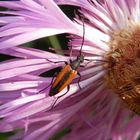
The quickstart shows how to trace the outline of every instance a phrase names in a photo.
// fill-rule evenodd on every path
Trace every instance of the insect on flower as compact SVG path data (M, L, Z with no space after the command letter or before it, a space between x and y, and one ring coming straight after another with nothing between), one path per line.
M4 1L0 2L2 16L0 22L1 35L0 52L17 58L1 62L0 73L0 100L1 104L0 109L0 133L15 131L13 137L8 139L18 139L31 140L40 139L44 140L55 139L57 135L61 135L60 139L65 139L70 140L74 139L79 140L83 139L92 140L137 140L140 135L140 126L139 124L140 118L126 108L122 103L126 103L127 106L136 113L140 115L140 25L140 0L64 0L22 0L18 1ZM61 65L65 67L69 65L71 69L71 62L76 61L80 53L80 49L83 35L82 24L79 14L81 14L84 18L85 29L84 44L82 47L81 55L84 55L84 61L79 63L85 67L74 70L82 75L79 83L82 89L79 89L77 80L80 79L78 73L70 83L70 89L65 96L58 99L62 101L61 104L55 105L53 111L50 110L56 99L67 91L67 87L59 93L58 88L55 96L49 94L51 87L56 88L55 80L59 74L51 76L49 70L56 72L56 68ZM24 44L42 38L65 33L71 35L72 55L62 56L45 51L39 50L42 48L27 48ZM45 91L40 94L37 92L48 86L47 93ZM75 8L78 13L74 13L74 19L69 17ZM47 71L48 78L42 78L44 71ZM93 58L98 59L102 59L102 62L94 62ZM58 65L50 61L62 61ZM66 13L62 12L68 8L72 9ZM62 68L63 74L62 79L64 78L64 68ZM65 54L69 54L67 50ZM65 60L68 63L65 65ZM69 62L70 57L72 61ZM108 63L101 63L105 61ZM69 98L62 98L67 96ZM54 58L60 58L58 60ZM87 61L86 59L93 61Z
M81 90L81 88L79 82L80 82L81 76L79 72L78 72L78 68L81 67L81 63L84 62L84 55L82 53L82 49L84 42L85 29L84 24L84 20L83 22L83 36L82 43L80 49L79 54L75 60L71 60L70 58L70 63L68 63L64 61L66 65L61 70L58 74L57 73L56 79L54 76L49 86L47 87L46 87L40 91L39 92L39 93L46 89L50 86L51 86L49 93L49 96L53 96L57 94L62 91L65 87L67 87L67 91L62 95L59 96L53 104L53 106L51 107L53 107L58 99L63 96L67 93L68 93L70 88L70 84L73 80L77 74L79 75L78 85ZM54 62L47 59L50 62L55 63L59 63L63 61ZM71 50L72 52L72 48L71 46ZM55 80L53 79L55 78Z
M71 60L71 58L69 63L68 63L65 61L59 61L57 62L51 61L47 59L48 61L52 63L56 63L65 62L65 64L66 64L56 76L56 77L53 77L51 82L49 86L44 88L40 92L46 89L50 86L51 86L49 93L49 96L54 96L59 93L66 87L67 87L67 91L62 95L58 96L54 103L53 102L52 109L53 107L59 98L63 96L69 92L70 86L71 83L78 73L79 77L78 82L79 89L81 89L81 87L79 83L81 79L81 75L78 71L78 68L81 67L86 67L80 64L84 62L84 60L89 61L86 65L91 62L94 61L104 61L102 60L95 59L89 60L90 59L85 59L83 54L82 53L82 48L84 44L85 29L84 20L83 23L83 35L82 42L79 52L79 54L75 60ZM72 51L72 46L71 48L71 53ZM53 79L55 78L55 80Z

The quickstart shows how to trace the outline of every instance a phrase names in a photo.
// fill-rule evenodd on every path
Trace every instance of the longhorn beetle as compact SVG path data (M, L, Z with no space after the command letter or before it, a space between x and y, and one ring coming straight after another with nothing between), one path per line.
M57 94L63 90L64 88L68 86L68 90L65 94L69 91L69 85L78 73L79 77L80 75L79 79L78 84L80 88L81 88L79 84L81 76L79 72L77 71L80 66L80 65L84 60L84 55L81 54L83 43L84 45L84 37L85 33L84 22L83 25L83 39L80 50L80 53L75 60L72 61L70 58L70 63L65 62L67 63L66 64L64 68L59 72L54 81L52 84L52 85L49 92L49 96L53 96ZM60 99L60 96L59 97Z
M65 94L59 96L55 101L52 106L53 109L53 107L59 98L65 95L67 92L68 94L68 92L70 88L70 84L76 76L78 74L80 76L78 82L79 88L81 88L79 83L81 78L81 76L79 72L77 71L80 66L80 65L84 60L84 55L82 55L82 49L84 42L85 30L84 21L83 24L83 37L81 46L80 51L80 52L76 59L72 61L70 58L70 63L65 62L66 64L58 74L55 79L53 83L53 79L52 78L51 87L49 92L49 96L53 96L57 94L62 91L66 86L67 88L67 89L66 93L63 93ZM58 63L60 62L56 62L54 63ZM72 51L72 48L71 49Z
M51 107L53 107L58 99L63 96L67 93L68 93L68 92L70 88L70 84L76 76L78 74L80 76L78 82L79 88L81 89L79 82L80 82L81 76L79 72L78 73L78 68L79 68L82 62L85 62L83 61L88 59L84 59L84 55L82 53L82 49L84 42L85 30L85 26L83 21L83 36L82 43L80 49L79 54L75 60L71 60L70 58L70 63L65 62L66 61L54 62L47 59L49 61L53 63L58 63L63 62L67 63L66 64L57 75L54 81L54 78L53 78L51 83L48 87L44 88L43 90L48 88L51 84L51 87L49 92L49 96L53 96L57 94L62 91L65 87L68 87L67 92L62 95L61 95L57 98L53 104L53 106ZM40 93L42 91L41 89ZM71 49L72 51L72 48Z

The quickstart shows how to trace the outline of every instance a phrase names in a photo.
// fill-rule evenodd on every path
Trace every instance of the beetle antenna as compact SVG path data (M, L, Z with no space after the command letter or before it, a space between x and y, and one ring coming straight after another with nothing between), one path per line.
M83 35L82 42L80 50L80 56L82 53L82 48L84 44L85 38L85 27L84 20L82 18L83 28Z

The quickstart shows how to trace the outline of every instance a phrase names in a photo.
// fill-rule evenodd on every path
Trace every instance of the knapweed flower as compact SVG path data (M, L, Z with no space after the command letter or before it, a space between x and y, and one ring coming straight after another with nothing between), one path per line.
M46 140L52 138L57 132L68 131L63 134L63 139L72 140L80 140L84 139L89 140L125 140L136 140L140 133L140 127L139 123L140 119L136 114L140 114L140 76L139 74L140 44L139 40L140 36L140 0L106 0L102 1L90 0L59 0L55 1L51 0L22 0L18 1L0 2L0 6L8 8L6 11L1 11L2 14L8 14L0 17L0 53L14 56L17 58L1 62L0 69L0 104L0 132L7 132L16 130L16 134L13 139L35 140L36 139ZM50 85L53 77L44 78L38 75L43 73L59 66L64 66L64 62L58 63L51 62L65 61L69 62L70 56L63 56L35 49L28 48L19 45L44 37L64 33L70 33L72 48L71 59L74 60L79 55L80 47L83 40L83 31L85 29L84 40L84 44L82 48L82 54L86 57L83 63L84 67L79 68L78 72L82 75L79 83L81 88L79 88L78 83L79 76L78 75L70 85L70 90L56 102L52 109L52 106L58 97L66 92L67 88L55 96L49 97L49 87L44 90L41 90ZM82 17L82 21L78 16L72 21L59 9L58 5L69 5L78 6ZM84 21L84 29L83 28Z

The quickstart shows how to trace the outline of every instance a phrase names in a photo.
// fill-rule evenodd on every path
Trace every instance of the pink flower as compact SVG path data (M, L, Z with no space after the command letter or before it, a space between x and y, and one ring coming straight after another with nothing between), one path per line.
M83 139L90 140L106 140L110 139L115 140L122 140L124 139L135 140L139 137L140 127L138 122L140 118L127 108L129 108L138 114L139 111L134 110L134 106L139 107L137 103L130 99L136 99L130 94L140 89L131 78L137 78L138 68L138 45L139 35L138 33L140 17L140 1L130 0L131 1L117 0L105 0L101 2L83 0L79 1L75 0L59 0L55 1L51 0L21 0L12 2L0 2L0 6L13 10L1 11L2 14L7 14L9 15L0 17L0 22L1 26L0 31L0 53L10 55L17 57L8 61L1 62L0 69L0 104L1 102L0 111L0 132L7 132L19 129L21 130L12 138L15 139L33 140L38 139L45 140L50 138L58 132L60 132L66 128L70 131L62 137L65 139L70 140L74 139L79 140ZM72 61L79 55L80 48L83 38L83 24L78 16L72 21L63 13L57 5L61 4L78 6L82 9L79 10L86 20L84 21L85 27L85 39L82 51L86 59L97 60L89 62L85 59L83 63L86 66L78 69L82 77L80 82L81 90L79 87L77 81L79 77L77 76L71 84L69 92L57 101L53 109L51 109L53 104L57 97L66 92L67 88L57 95L52 97L48 96L50 87L40 92L38 92L51 83L52 77L44 78L38 75L44 72L60 66L64 66L64 63L51 63L48 59L52 61L64 61L69 62L70 56L63 56L35 49L27 48L19 45L44 37L63 33L67 33L71 34L72 52ZM133 85L132 89L127 88L126 80ZM132 65L134 69L129 69ZM136 93L137 100L139 96ZM128 107L125 107L124 101ZM134 60L133 64L130 60ZM120 92L121 89L125 91Z

